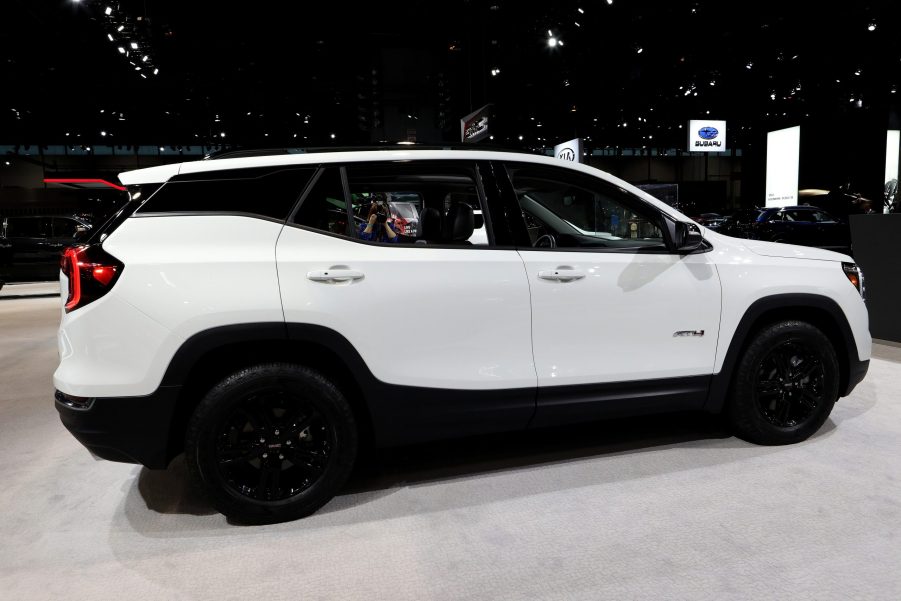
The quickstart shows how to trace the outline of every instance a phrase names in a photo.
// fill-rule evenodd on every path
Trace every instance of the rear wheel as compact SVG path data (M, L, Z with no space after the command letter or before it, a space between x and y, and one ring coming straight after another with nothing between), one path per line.
M286 364L266 364L243 369L221 381L201 401L190 421L186 437L186 456L189 472L214 506L229 518L246 523L271 523L296 519L311 514L333 497L350 475L357 449L357 433L352 410L340 390L319 373L308 368Z
M750 442L769 445L794 443L805 440L817 431L828 417L838 397L839 387L839 366L835 351L830 341L820 330L808 323L799 321L783 321L768 326L758 332L740 360L732 385L727 411L727 415L738 436Z

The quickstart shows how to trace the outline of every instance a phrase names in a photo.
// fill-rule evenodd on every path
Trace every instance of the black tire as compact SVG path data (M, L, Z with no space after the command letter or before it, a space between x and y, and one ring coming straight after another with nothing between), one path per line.
M217 510L236 522L254 524L283 522L310 515L331 499L344 484L351 472L357 451L358 435L352 410L341 391L320 373L305 367L287 364L265 364L245 368L226 378L209 391L198 405L188 425L186 436L186 463L192 478Z
M839 394L839 366L836 353L829 339L817 328L806 322L792 320L774 323L757 332L739 360L733 380L725 414L738 437L750 442L766 445L790 444L805 440L818 431L830 414Z

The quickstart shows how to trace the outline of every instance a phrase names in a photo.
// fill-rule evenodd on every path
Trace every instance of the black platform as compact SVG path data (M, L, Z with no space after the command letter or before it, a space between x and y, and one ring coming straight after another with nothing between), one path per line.
M854 259L863 270L870 324L870 331L873 338L901 342L901 214L873 214L869 215L850 215L850 220Z

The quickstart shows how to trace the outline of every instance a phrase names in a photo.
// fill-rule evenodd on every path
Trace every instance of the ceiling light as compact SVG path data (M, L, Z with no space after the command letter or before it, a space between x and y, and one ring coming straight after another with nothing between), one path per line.
M119 32L123 31L125 26L124 25L120 25L117 29L118 33Z
M131 42L130 46L131 46L132 49L138 49L138 44L135 42Z
M584 10L581 8L579 8L577 9L580 14L584 14Z
M549 37L548 40L548 46L552 48L558 45L558 40L554 37Z
M142 62L147 62L149 60L149 56L145 55L142 58Z
M641 54L643 52L643 48L642 47L638 47L636 50L637 54Z
M871 32L874 31L875 31L876 27L877 27L875 22L872 22L868 25L867 30Z
M157 75L159 73L159 69L157 68L155 68L153 72L154 75Z
M105 15L110 16L113 11L114 10L110 7L106 7L105 11Z
M330 138L333 139L337 138L336 137L336 136L333 132L331 135L330 133Z
M125 54L125 48L121 47L118 47L118 52L119 50L120 54Z
M114 39L112 35L113 34L108 34L108 38L110 42L114 41Z

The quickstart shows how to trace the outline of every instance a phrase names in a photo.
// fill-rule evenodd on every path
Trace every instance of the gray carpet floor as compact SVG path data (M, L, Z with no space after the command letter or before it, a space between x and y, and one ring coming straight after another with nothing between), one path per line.
M312 517L292 523L261 527L232 526L190 490L179 458L166 471L152 472L137 466L96 461L61 427L51 401L59 298L0 300L0 600L154 599L413 599L790 599L794 600L901 599L901 349L877 345L868 377L849 398L841 400L823 430L804 444L769 449L748 444L722 433L715 420L686 416L631 420L531 434L448 442L367 455L345 492Z

